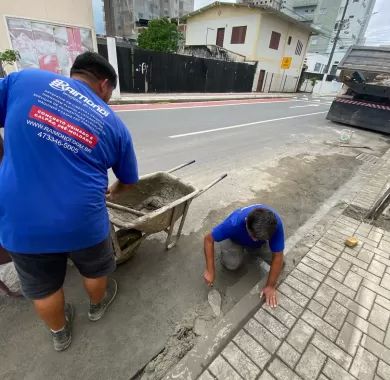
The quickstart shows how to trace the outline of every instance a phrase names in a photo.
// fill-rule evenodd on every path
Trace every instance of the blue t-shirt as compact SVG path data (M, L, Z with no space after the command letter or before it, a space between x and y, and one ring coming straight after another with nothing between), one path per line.
M256 204L248 207L238 209L228 216L227 219L213 229L212 234L213 239L218 242L228 239L232 240L235 243L246 247L257 248L266 242L264 241L254 241L249 234L246 227L246 218L251 211L256 208L261 208L269 210L273 212L276 218L277 222L276 230L272 237L269 241L269 245L272 252L282 252L284 249L284 230L282 221L277 212L268 206L260 204Z
M8 76L0 82L0 126L4 126L4 158L0 165L0 244L11 252L28 254L69 252L93 246L104 240L109 235L109 220L105 202L105 195L108 185L107 169L112 168L118 179L125 184L132 184L138 181L137 163L130 134L125 126L104 101L99 98L88 85L81 81L40 70L25 70Z

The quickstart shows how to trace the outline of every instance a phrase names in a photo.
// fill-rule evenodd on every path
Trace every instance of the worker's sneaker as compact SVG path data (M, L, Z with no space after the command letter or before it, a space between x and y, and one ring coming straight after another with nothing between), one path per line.
M72 340L72 327L74 316L74 309L71 304L67 303L65 306L65 315L66 323L63 329L59 331L55 332L51 331L53 341L54 349L57 351L63 351L67 349L70 345Z
M115 299L117 292L118 288L117 283L114 279L110 279L109 278L107 287L106 294L102 301L98 304L90 304L90 306L88 316L90 321L97 321L102 318L105 313L106 310L113 301Z

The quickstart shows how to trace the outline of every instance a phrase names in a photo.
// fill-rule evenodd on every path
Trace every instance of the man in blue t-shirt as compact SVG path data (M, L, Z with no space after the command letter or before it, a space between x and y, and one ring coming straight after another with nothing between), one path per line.
M209 286L213 285L215 277L214 242L218 242L219 244L222 265L229 270L236 270L241 266L245 253L256 254L262 257L265 261L269 261L270 267L268 279L266 286L262 289L260 297L264 296L267 304L273 308L277 306L277 300L275 287L283 266L284 236L284 232L282 220L276 211L265 205L257 204L243 208L238 209L228 216L227 219L213 229L212 232L205 236L204 243L204 249L206 264L206 269L204 273L204 279ZM267 254L264 249L264 245L268 242L272 258L266 258Z
M27 298L32 299L37 312L51 330L55 350L62 351L71 344L71 327L74 313L73 306L64 302L63 286L68 258L72 260L83 277L84 286L90 298L89 319L94 322L100 319L117 294L117 283L108 277L116 267L110 235L110 225L105 202L106 198L114 199L138 181L137 163L130 134L125 126L107 104L117 83L117 76L112 66L102 57L95 53L87 52L77 57L71 70L71 79L42 70L26 70L11 74L0 82L0 126L4 126L4 156L0 166L0 243L12 257L21 282L23 293ZM111 167L118 180L109 188L107 171Z

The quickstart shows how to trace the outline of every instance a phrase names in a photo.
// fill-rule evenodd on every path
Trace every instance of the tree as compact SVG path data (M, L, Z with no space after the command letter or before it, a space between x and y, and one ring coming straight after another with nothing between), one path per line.
M0 77L5 76L4 65L11 65L13 64L20 59L20 55L18 51L12 50L11 49L7 49L2 52L0 52Z
M176 24L170 22L170 20L163 18L149 21L148 28L142 31L141 32L138 37L138 46L144 49L154 50L155 51L173 53L177 51L180 43L184 38L181 32L179 32Z

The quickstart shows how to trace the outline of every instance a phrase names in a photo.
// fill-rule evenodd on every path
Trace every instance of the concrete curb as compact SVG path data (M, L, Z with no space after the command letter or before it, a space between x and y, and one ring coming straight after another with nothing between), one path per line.
M196 96L176 97L154 96L142 98L142 97L137 98L137 97L132 98L130 97L124 97L120 99L110 101L109 105L143 104L168 103L202 102L211 101L243 100L254 99L263 99L286 98L291 98L297 95L297 93L276 93L272 94L268 94L240 95L241 94L232 95L220 96L222 95L214 96Z

